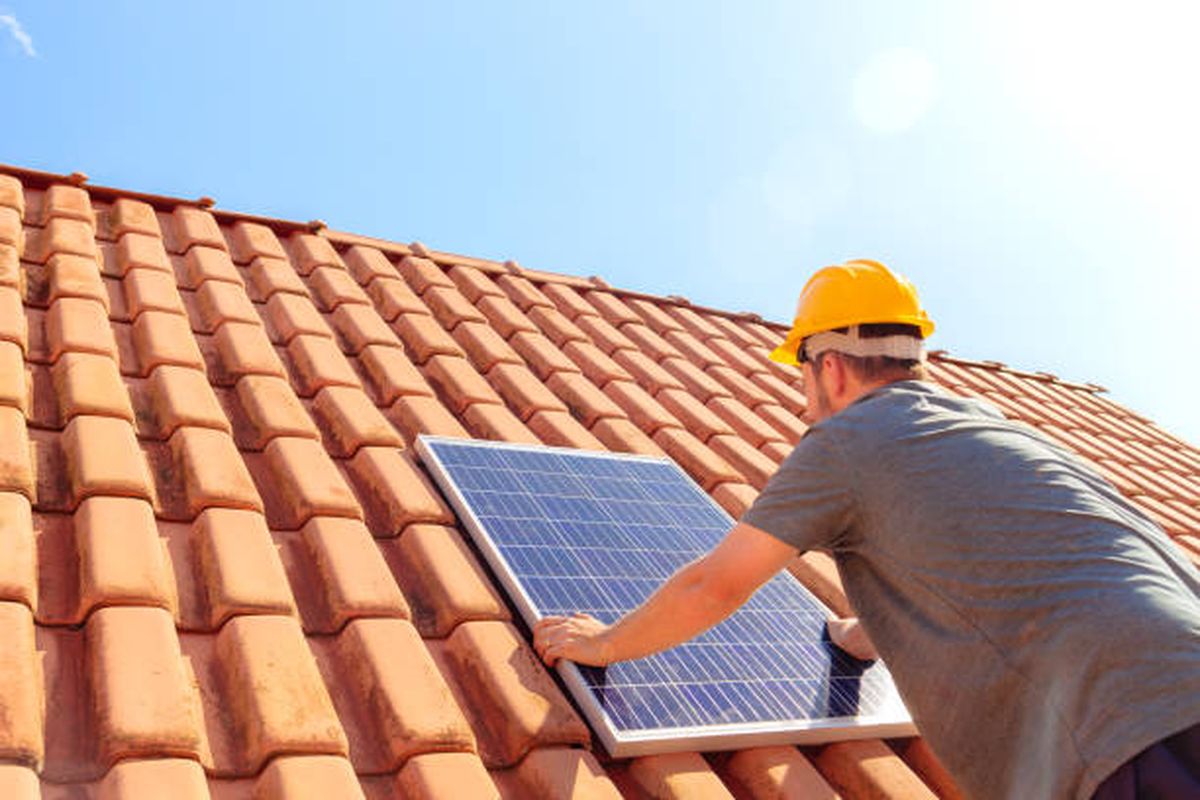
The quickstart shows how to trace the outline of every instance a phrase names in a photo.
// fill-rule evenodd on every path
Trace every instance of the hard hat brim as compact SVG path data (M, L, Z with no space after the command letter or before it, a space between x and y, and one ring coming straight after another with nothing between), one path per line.
M769 354L769 359L778 363L799 366L798 351L804 339L823 330L830 330L864 324L906 324L919 328L922 340L927 339L934 331L936 326L928 316L923 315L919 317L909 316L884 320L848 320L841 324L831 324L817 331L794 326L789 332L784 341Z

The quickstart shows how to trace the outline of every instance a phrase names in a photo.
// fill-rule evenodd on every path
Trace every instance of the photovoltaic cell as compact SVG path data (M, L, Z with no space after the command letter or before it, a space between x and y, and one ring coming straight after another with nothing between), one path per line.
M732 519L670 459L421 436L417 450L529 625L545 616L587 612L608 623L637 606L680 567L711 550L732 527ZM829 644L825 624L830 614L790 573L781 572L761 587L739 611L701 636L661 654L599 668L561 663L560 673L611 755L616 757L684 749L724 749L764 744L820 742L863 737L910 735L915 732L883 662L861 663Z

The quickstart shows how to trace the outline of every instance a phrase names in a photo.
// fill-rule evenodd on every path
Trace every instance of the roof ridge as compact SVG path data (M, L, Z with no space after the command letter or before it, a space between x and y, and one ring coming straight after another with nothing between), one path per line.
M937 349L929 352L930 356L939 361L948 361L962 366L1001 372L1025 379L1063 386L1072 389L1089 392L1095 394L1109 392L1106 387L1092 383L1084 383L1068 380L1051 373L1043 371L1030 371L1012 367L1002 362L994 360L981 360L952 355L947 350Z
M201 208L211 213L221 221L248 221L265 225L278 232L320 232L328 226L321 220L302 222L280 218L215 208L216 201L211 197L187 198L132 190L89 183L89 176L81 172L63 174L0 163L0 174L8 174L35 188L41 188L64 183L83 188L92 196L108 200L120 198L128 198L146 202L157 210L168 211L180 205Z

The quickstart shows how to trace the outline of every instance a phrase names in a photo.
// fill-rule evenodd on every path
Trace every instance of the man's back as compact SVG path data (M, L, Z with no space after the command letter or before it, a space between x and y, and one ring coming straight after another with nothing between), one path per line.
M1087 465L1023 425L1010 423L981 403L947 396L928 384L908 381L878 389L811 429L743 520L803 549L824 548L835 553L851 601L892 671L925 736L972 795L1003 797L1088 796L1098 783L1140 749L1200 719L1200 576L1168 539Z

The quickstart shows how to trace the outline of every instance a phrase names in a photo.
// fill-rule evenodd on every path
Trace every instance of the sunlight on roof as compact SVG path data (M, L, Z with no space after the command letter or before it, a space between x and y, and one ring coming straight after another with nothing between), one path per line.
M929 109L934 102L937 86L937 72L923 52L912 48L895 48L879 52L871 57L858 72L853 82L853 107L857 121L870 130L886 134L902 132L914 126Z

